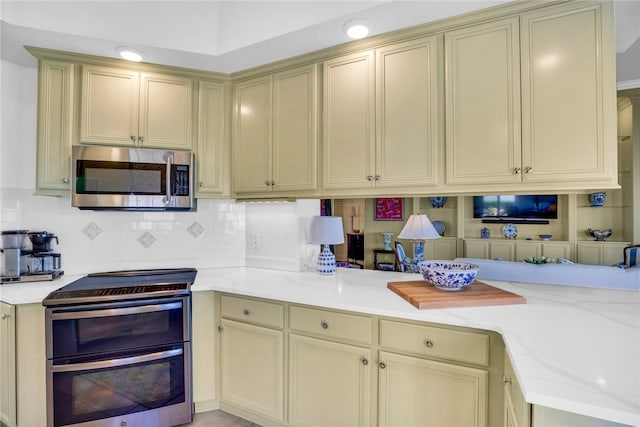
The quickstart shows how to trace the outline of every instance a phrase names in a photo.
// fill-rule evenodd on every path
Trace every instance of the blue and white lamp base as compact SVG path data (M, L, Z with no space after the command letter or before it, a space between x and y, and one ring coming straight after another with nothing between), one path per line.
M413 245L414 261L416 262L420 261L424 261L424 246L425 242L423 241L419 241L415 240L417 241L413 241Z
M317 268L317 272L322 275L334 275L336 272L336 262L334 254L330 251L330 245L326 244L323 244L321 253L318 255Z

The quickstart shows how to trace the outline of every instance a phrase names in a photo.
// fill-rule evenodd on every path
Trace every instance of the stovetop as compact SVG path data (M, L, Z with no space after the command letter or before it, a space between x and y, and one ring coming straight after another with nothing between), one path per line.
M96 303L107 301L127 300L167 296L185 295L190 293L190 287L195 280L197 270L192 268L172 269L128 270L89 274L61 288L50 293L43 301L43 306L49 306Z

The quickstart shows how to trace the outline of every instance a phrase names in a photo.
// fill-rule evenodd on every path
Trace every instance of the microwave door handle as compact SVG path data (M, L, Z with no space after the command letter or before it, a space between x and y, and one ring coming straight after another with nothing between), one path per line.
M183 348L179 348L160 352L152 353L139 356L135 356L101 361L82 363L59 365L55 365L51 366L51 371L55 373L62 372L83 371L110 368L148 362L181 355L183 352Z
M134 307L116 308L82 311L56 312L51 314L51 319L54 320L82 319L86 318L105 317L146 313L178 309L182 308L182 302L174 302L170 303L150 305Z
M166 192L165 196L163 199L163 203L166 205L170 204L172 198L171 191L171 172L172 156L167 154L166 159L166 172L165 181L166 189L165 187Z

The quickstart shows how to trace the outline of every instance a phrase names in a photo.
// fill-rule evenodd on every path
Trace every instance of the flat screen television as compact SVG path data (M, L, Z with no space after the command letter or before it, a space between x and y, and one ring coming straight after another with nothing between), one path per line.
M474 218L500 219L506 218L534 220L539 219L557 219L557 195L492 195L490 196L474 196Z

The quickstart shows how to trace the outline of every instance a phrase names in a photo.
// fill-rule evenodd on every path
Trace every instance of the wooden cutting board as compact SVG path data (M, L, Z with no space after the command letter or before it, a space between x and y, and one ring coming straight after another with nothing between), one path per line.
M431 284L423 280L417 281L388 282L388 288L419 309L464 307L496 305L518 304L522 304L526 303L526 298L522 296L500 289L479 281L474 281L468 289L460 291L445 291L437 289Z

